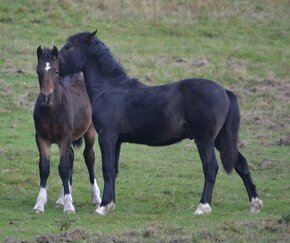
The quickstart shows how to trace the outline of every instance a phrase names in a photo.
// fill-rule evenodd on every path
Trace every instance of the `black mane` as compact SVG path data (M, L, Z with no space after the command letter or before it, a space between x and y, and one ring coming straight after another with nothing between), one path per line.
M103 74L107 75L110 74L114 75L125 74L126 76L126 73L121 65L114 57L104 43L95 37L93 37L90 41L89 52L96 57L98 64ZM71 36L66 40L69 42L83 42L88 43L87 37L89 33L90 32L83 32L75 35Z

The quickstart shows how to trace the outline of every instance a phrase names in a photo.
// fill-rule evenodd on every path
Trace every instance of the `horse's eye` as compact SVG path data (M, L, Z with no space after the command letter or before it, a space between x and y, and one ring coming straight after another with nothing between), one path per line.
M68 42L65 46L65 47L67 50L71 48L72 45L69 43Z
M59 72L58 70L55 70L55 75L58 76Z

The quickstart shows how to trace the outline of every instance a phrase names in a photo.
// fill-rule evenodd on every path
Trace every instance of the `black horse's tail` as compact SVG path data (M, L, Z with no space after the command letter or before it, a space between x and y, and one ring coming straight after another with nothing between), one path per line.
M80 148L83 142L83 137L82 137L74 141L73 140L73 144L72 142L74 148Z
M215 141L215 146L220 152L220 157L224 168L227 173L230 173L233 169L235 165L238 158L238 139L240 119L240 114L237 99L234 93L230 91L226 90L227 95L230 100L230 106L228 115L226 120L222 128L218 134Z

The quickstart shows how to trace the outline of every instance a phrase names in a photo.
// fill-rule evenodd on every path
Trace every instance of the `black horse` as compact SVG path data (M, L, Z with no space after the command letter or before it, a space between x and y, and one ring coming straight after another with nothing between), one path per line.
M60 71L61 75L82 71L84 75L86 86L93 108L93 122L98 134L98 138L102 156L102 166L104 181L104 188L102 201L100 207L95 211L102 216L115 207L115 182L118 171L118 163L121 144L125 142L160 146L176 143L186 138L195 140L203 166L205 181L200 203L195 213L202 214L211 212L212 193L218 168L214 148L218 149L225 171L230 173L234 168L244 182L249 198L251 212L258 212L262 206L262 202L259 198L251 178L246 160L239 151L237 146L240 117L236 96L213 81L202 79L188 79L175 82L167 85L155 86L147 86L128 76L103 43L95 37L96 31L91 33L87 32L79 33L68 38L67 42L60 51Z
M47 49L43 49L39 46L37 50L37 59L38 57L37 71L40 89L40 93L37 98L34 110L34 120L36 133L35 136L40 158L39 162L40 184L40 190L35 207L33 209L36 213L44 212L44 206L47 201L47 193L46 186L50 168L50 148L51 144L55 143L59 146L60 152L60 156L59 173L61 177L63 185L60 195L55 204L64 206L64 212L76 212L72 202L71 190L74 153L73 149L71 145L80 145L83 137L85 141L85 148L83 153L89 174L91 189L92 200L93 204L101 204L100 192L95 178L94 167L95 157L93 147L95 139L95 131L92 121L92 108L86 90L82 74L77 74L66 76L61 79L58 74L59 70L58 59L58 51L56 47L51 50Z

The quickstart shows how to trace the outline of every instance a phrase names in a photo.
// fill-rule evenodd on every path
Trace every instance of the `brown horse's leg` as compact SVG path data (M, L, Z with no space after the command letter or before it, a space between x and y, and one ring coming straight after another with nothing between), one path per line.
M75 209L72 203L73 202L70 189L70 177L72 172L71 163L70 159L72 158L71 153L71 139L67 138L60 143L60 162L58 167L60 176L62 180L64 192L64 212L75 212Z
M84 136L85 144L85 148L83 154L88 171L89 175L90 185L91 194L92 198L92 204L96 206L101 204L99 203L101 203L100 191L95 178L94 163L95 165L95 155L93 147L94 146L95 138L95 130L93 126L93 124L91 124L91 125L87 131Z
M46 185L50 170L50 144L49 144L43 139L36 135L36 141L39 152L39 158L40 156L39 164L40 184L40 190L37 199L36 204L32 210L38 213L43 213L44 211L44 205L46 204L47 200L47 194Z

